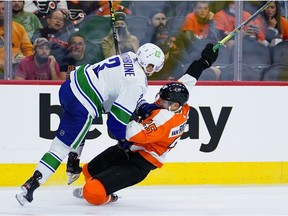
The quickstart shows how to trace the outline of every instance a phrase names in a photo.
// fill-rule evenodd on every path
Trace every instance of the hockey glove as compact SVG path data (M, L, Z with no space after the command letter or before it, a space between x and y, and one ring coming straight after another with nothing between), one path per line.
M129 149L129 148L133 143L134 142L130 142L126 140L118 140L118 145L120 148L126 150L124 149Z
M145 101L146 100L142 100L137 104L136 108L135 113L143 119L145 119L150 116L153 110L159 109L159 107L155 104L154 103L150 104Z
M211 67L212 64L217 60L219 49L217 49L214 53L213 49L213 45L212 43L208 43L204 49L202 50L201 54L201 58L198 60L206 64L207 68Z
M78 157L78 154L74 152L70 152L68 158L66 170L66 172L68 176L68 185L72 184L75 181L79 178L82 171L82 168L80 166L80 159L76 158Z

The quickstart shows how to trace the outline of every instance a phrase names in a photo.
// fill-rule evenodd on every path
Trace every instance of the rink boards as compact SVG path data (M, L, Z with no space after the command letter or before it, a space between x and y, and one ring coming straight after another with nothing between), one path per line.
M179 143L167 156L167 162L163 168L151 172L147 179L143 181L140 185L171 185L178 184L182 185L197 184L276 184L288 182L288 171L287 167L288 151L288 104L287 100L288 94L288 84L284 83L235 83L199 83L194 89L190 97L189 103L191 107L190 117L186 131ZM0 83L1 111L0 174L5 177L0 178L0 186L16 186L22 184L31 174L40 158L48 149L57 129L61 113L58 97L59 83L50 84L44 82L18 85L5 83ZM92 126L81 159L81 163L87 162L107 147L117 143L108 135L105 123L108 115L103 115L103 119L97 119ZM65 164L62 164L55 174L44 184L51 185L62 185L66 184ZM152 102L161 85L150 85L146 96L147 100ZM82 178L75 184L83 184Z

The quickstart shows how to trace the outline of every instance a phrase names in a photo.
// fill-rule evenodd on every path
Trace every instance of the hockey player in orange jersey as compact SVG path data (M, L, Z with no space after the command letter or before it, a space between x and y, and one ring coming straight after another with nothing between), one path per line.
M83 188L78 188L73 191L73 195L77 197L86 199L87 202L96 205L117 201L118 197L113 193L119 190L136 184L144 180L151 170L162 167L167 153L174 148L184 131L189 114L190 107L187 103L189 98L189 94L203 71L214 63L218 56L218 50L213 52L213 44L207 44L201 54L201 58L197 61L192 62L186 72L178 81L165 84L160 90L154 103L150 104L143 100L138 103L135 111L136 115L141 116L141 121L132 120L127 126L126 131L126 140L123 140L116 145L110 147L98 155L83 167L83 172L86 182Z

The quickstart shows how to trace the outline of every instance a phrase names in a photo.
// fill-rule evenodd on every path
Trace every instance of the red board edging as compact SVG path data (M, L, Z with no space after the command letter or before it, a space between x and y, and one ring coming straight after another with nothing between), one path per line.
M198 81L196 85L199 86L288 86L288 82L274 81ZM60 85L64 82L63 81L59 81L41 80L13 80L0 80L0 85ZM165 84L170 81L148 81L149 86L150 85L161 85L161 86Z

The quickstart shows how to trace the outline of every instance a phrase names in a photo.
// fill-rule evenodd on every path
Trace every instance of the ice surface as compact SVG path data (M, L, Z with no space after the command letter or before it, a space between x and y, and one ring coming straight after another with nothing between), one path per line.
M0 188L0 215L10 216L11 215L20 216L33 215L37 216L42 215L53 215L57 216L70 215L91 215L100 216L121 215L130 216L145 215L154 216L171 215L175 216L198 215L274 215L288 215L288 185L264 186L179 186L178 187L172 186L145 187L135 186L121 190L117 193L120 197L116 203L112 203L100 206L94 206L87 203L84 199L80 199L73 197L72 192L76 187L72 186L54 187L41 187L36 190L34 194L34 201L24 206L19 205L15 198L15 194L19 192L20 188Z

